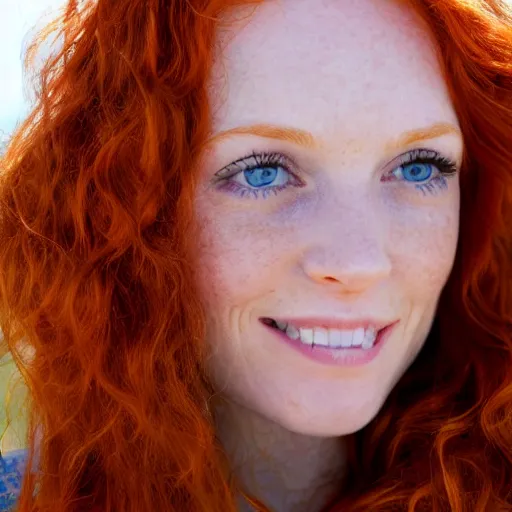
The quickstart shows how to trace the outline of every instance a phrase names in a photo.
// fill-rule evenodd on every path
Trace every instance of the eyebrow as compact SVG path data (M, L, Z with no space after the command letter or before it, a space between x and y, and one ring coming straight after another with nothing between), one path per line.
M267 138L275 139L280 141L289 142L310 149L317 149L323 145L320 140L316 139L311 133L305 130L269 124L252 124L254 125L242 126L220 132L216 134L208 141L208 145L226 138L238 135L250 135ZM421 141L435 138L450 134L456 135L462 137L461 131L455 126L449 123L436 123L427 127L413 130L406 132L396 139L390 142L386 145L386 149L390 151L399 150L404 147Z

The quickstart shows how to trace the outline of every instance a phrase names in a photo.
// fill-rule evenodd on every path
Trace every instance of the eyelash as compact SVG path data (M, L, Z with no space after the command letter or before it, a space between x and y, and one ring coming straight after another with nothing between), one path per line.
M218 183L218 189L236 194L243 198L249 195L259 199L260 194L265 198L272 193L277 194L291 186L304 187L305 185L290 169L296 165L289 158L280 153L252 153L235 161L216 173L216 183ZM423 195L436 193L435 189L445 189L447 185L447 178L457 173L457 166L454 162L436 151L422 148L413 150L403 156L390 174L414 164L424 164L434 166L439 172L437 176L426 180L422 183L416 184L415 188L421 191ZM238 174L264 167L271 168L280 168L291 177L286 184L266 187L267 188L250 188L231 180ZM393 181L406 181L408 180L392 179L383 179L384 182Z

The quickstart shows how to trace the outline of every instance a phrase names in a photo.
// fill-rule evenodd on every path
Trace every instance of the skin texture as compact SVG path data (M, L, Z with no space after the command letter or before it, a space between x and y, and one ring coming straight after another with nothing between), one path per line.
M439 297L451 270L455 254L459 224L459 182L456 174L446 179L446 187L424 193L408 180L382 181L400 165L399 157L419 147L437 151L460 167L463 148L462 137L455 133L390 149L390 144L405 132L444 122L459 127L437 60L431 36L410 8L380 0L286 0L266 2L254 11L236 11L219 34L217 59L211 83L213 138L228 129L264 123L309 131L314 136L314 148L254 135L234 135L213 140L202 161L196 196L196 212L199 226L197 279L206 307L212 378L220 394L214 403L220 437L245 488L279 512L317 509L343 476L343 436L363 428L376 416L391 390L420 351L432 325ZM336 319L378 318L400 321L378 357L368 365L352 369L330 366L310 361L283 344L258 321L260 317L298 317L325 316ZM253 152L277 152L288 156L297 165L290 169L302 183L266 197L243 197L215 182L215 173ZM236 179L240 186L251 188L241 172ZM279 171L279 184L289 178L285 171Z

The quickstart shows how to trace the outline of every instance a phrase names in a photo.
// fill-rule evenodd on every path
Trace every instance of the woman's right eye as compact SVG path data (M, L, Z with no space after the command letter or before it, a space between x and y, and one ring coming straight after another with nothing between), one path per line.
M290 169L291 163L284 155L277 153L253 153L253 154L230 164L216 174L219 189L237 194L241 197L264 198L271 194L275 195L291 186L299 187L304 185Z

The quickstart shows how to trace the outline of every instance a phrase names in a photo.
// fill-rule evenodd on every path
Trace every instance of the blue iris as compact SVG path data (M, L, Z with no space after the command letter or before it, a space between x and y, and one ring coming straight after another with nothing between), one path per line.
M244 175L247 181L251 186L255 187L259 187L271 184L276 178L278 172L278 168L270 167L257 167L252 169L248 169L244 171Z
M417 182L426 181L431 177L432 173L432 165L427 163L415 163L411 164L402 166L402 175L405 180Z

